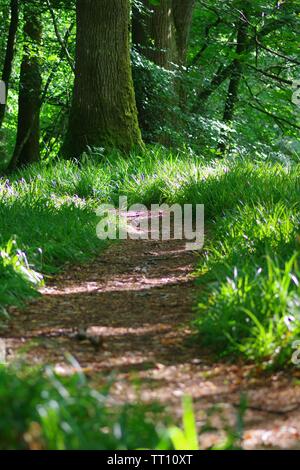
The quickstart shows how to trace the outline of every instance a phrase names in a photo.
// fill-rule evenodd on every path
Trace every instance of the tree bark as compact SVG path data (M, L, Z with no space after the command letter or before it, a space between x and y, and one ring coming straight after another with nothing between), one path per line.
M141 54L147 56L147 50L149 47L149 41L150 41L148 25L149 23L148 17L150 13L147 0L142 0L142 5L137 6L133 3L132 12L132 42L135 49Z
M16 36L18 27L19 15L19 0L11 0L10 5L10 9L11 15L6 48L6 52L3 66L2 75L2 80L6 85L6 100L7 96L12 67L14 57ZM4 104L0 104L0 129L1 129L5 115L6 109L6 103Z
M67 134L62 149L62 154L67 158L74 158L79 156L84 152L94 147L115 148L128 152L134 147L142 145L141 135L138 123L130 60L129 43L129 0L77 0L77 29L75 79L73 97Z
M233 119L234 115L235 107L238 99L238 95L240 83L242 77L243 69L243 60L242 55L247 49L247 36L248 26L246 12L241 10L240 20L237 27L237 34L236 57L233 61L232 66L231 76L229 82L227 94L224 107L223 120L225 124L230 124ZM226 148L226 134L223 137L224 140L220 143L219 148L220 153L223 154Z
M173 127L181 126L177 118L171 110L179 105L184 108L186 104L186 97L184 69L186 64L188 42L191 23L195 4L195 0L160 0L159 4L155 5L151 4L150 0L143 0L143 8L135 7L133 11L133 43L137 51L156 65L166 70L176 70L180 73L175 77L170 75L170 82L176 92L172 96L172 102L168 101L166 104L164 114L164 122L173 121ZM145 103L151 103L152 95L151 80L154 88L156 84L152 77L151 71L147 67L137 72L136 80L139 84L139 95L138 106L140 126L147 134L156 125L158 128L161 124L145 111ZM167 144L165 140L162 141Z
M187 94L185 78L185 73L187 62L187 54L189 37L195 5L195 0L173 0L173 15L175 28L176 48L176 55L177 57L176 62L179 67L179 76L177 82L177 89L179 100L179 104L182 110L185 110L187 101Z
M243 17L243 14L239 23L237 33L237 43L236 50L237 58L233 62L231 76L229 83L227 95L224 108L223 121L226 123L231 122L233 118L235 105L238 98L238 92L243 70L243 64L241 56L245 51L247 46L247 31L248 27L247 23Z
M173 18L172 9L172 0L161 0L159 5L153 7L153 13L150 18L150 22L151 40L152 38L154 47L149 47L149 58L156 64L166 69L171 69L174 58L174 47L175 43Z
M143 10L141 12L136 6L133 11L133 25L132 29L133 39L133 43L138 51L157 65L167 69L172 68L172 63L179 65L185 65L186 61L188 42L193 13L196 0L160 0L159 5L152 5L150 0L143 0Z
M175 33L177 49L177 61L178 65L185 67L187 60L187 52L189 36L195 4L195 0L173 0L173 15L175 27Z
M143 0L143 5L144 9L142 13L135 9L133 17L133 42L136 46L138 51L142 53L145 57L160 67L167 69L171 69L176 56L176 44L175 37L172 0L160 0L159 5L152 5L150 0Z
M24 4L24 17L25 21L24 28L24 48L20 74L18 110L18 122L16 142L14 153L9 168L14 169L18 166L23 166L40 160L40 150L39 146L40 134L40 105L42 81L40 71L39 58L42 34L42 30L39 6L33 3L29 2Z

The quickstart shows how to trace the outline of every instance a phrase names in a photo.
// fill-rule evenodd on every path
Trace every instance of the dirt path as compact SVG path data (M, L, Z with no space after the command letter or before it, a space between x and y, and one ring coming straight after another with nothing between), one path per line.
M65 354L69 353L74 356L94 382L101 384L113 373L115 381L112 391L114 398L123 401L140 399L146 402L158 400L164 403L173 414L180 416L180 404L183 394L193 395L199 423L204 422L203 411L217 404L220 411L213 416L212 423L221 429L224 425L222 418L231 423L235 418L241 392L247 392L249 408L246 414L244 446L250 448L265 446L276 446L284 448L297 446L300 440L300 388L295 379L281 373L266 376L258 373L255 367L238 364L215 363L193 339L190 323L193 318L192 309L199 291L196 287L192 274L194 267L199 260L194 253L185 251L184 243L179 241L162 242L129 240L111 245L104 253L88 265L76 267L67 267L66 271L48 283L42 292L42 298L30 303L25 310L11 309L12 319L5 336L12 357L24 350L30 363L49 363L54 365L59 372L68 373L72 368L66 360ZM89 341L80 342L71 334L79 329L84 329L95 338L99 337L103 343L98 349ZM203 436L204 445L210 445L216 438L214 433L208 433Z

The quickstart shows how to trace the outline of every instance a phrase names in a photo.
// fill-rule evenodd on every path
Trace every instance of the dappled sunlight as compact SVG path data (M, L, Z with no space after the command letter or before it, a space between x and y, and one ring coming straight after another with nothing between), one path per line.
M12 310L13 322L7 333L7 342L12 352L11 359L24 349L27 359L36 364L50 363L61 376L68 376L77 372L86 374L96 386L103 386L109 380L112 384L109 399L110 403L121 404L140 400L144 403L161 402L173 416L180 418L180 403L183 396L189 395L194 398L197 417L201 420L204 412L217 403L227 420L233 420L240 395L247 388L250 400L245 425L248 433L244 444L250 448L260 442L267 441L265 431L259 431L259 426L266 426L273 414L272 408L281 388L283 398L290 389L294 402L300 397L300 387L296 387L284 377L274 378L268 390L270 405L266 395L264 377L255 377L255 366L235 365L212 361L208 352L201 350L194 340L195 331L190 326L192 306L194 301L195 287L193 272L195 264L201 257L201 253L186 252L184 242L174 240L167 242L127 240L110 246L99 259L84 266L71 267L48 283L41 291L42 298L32 302L25 311ZM79 341L75 340L77 328L84 329L86 337ZM222 421L216 420L216 428L222 428ZM206 437L203 442L213 439L212 435ZM253 414L256 420L253 429ZM69 363L70 355L75 359ZM251 411L256 408L263 411Z
M175 451L300 448L300 167L299 112L300 100L299 23L300 1L189 0L0 0L1 33L0 52L0 323L0 450L113 450L106 463L142 468L147 459L119 455L119 450L150 449L169 452L159 463L186 464L185 458L201 458L204 453L177 455Z
M97 283L82 283L69 286L63 289L55 287L54 288L48 287L40 289L41 293L46 296L67 295L96 292L98 293L105 292L142 291L145 289L149 290L149 289L167 285L172 285L180 283L185 283L187 279L186 276L186 267L182 267L183 274L178 276L174 275L169 277L149 278L145 276L137 279L132 279L132 277L126 277L126 276L117 278L102 285ZM140 268L141 271L144 268Z

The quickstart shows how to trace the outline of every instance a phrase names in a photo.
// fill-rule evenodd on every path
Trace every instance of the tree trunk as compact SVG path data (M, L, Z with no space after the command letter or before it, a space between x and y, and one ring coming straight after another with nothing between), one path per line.
M177 49L177 64L183 67L187 66L186 65L187 59L187 52L189 36L192 20L195 4L195 0L173 0L173 13L175 28L175 33Z
M235 107L238 99L238 94L240 82L242 77L243 69L243 58L240 57L247 50L247 34L248 26L247 19L245 11L241 11L241 15L237 31L237 41L236 52L237 56L234 60L232 66L232 70L227 93L224 109L223 119L224 123L229 124L233 121ZM223 135L224 140L220 143L219 148L222 155L226 149L226 135Z
M235 105L237 101L238 97L238 92L243 70L243 66L242 61L240 56L246 50L247 40L247 24L245 19L241 18L238 28L237 35L237 42L236 53L238 57L234 59L232 69L231 77L229 82L228 91L225 104L224 110L223 121L226 123L231 122L233 118Z
M67 158L74 158L93 147L116 148L128 152L134 147L143 145L138 123L130 60L129 43L129 0L77 0L77 27L75 80L73 97L68 130L62 150L62 154Z
M11 11L10 23L7 41L5 58L2 73L2 80L6 85L6 98L7 100L7 96L13 61L15 49L15 43L18 25L19 15L19 0L11 0L10 5L10 13ZM0 104L0 130L3 123L6 109L6 100L4 104Z
M9 166L11 169L38 161L40 157L39 141L40 137L40 108L41 90L42 82L39 63L39 58L42 30L39 6L27 1L24 6L24 16L25 20L24 29L24 50L20 73L18 121L16 144L12 160Z
M147 0L143 0L143 4L138 6L133 3L132 12L132 41L133 45L138 52L143 55L147 56L147 52L150 43L149 30L148 26L149 22L148 16L151 14L148 8L148 4Z
M176 44L177 58L176 62L179 67L179 76L177 82L177 87L180 107L184 110L186 107L187 99L187 95L185 77L185 70L187 62L187 53L189 37L195 5L195 0L173 0L173 14L175 29Z
M149 58L156 64L166 69L170 69L174 60L174 47L175 43L174 32L174 27L172 9L172 0L161 0L159 5L152 7L153 13L150 17L150 29L151 39L153 39L153 46L149 48Z
M154 62L155 64L167 69L172 68L172 63L185 66L186 61L188 42L193 13L196 0L160 0L159 5L152 5L149 0L143 0L143 11L135 7L133 11L133 26L132 30L133 38L133 43L138 51Z
M137 51L156 65L166 70L175 70L179 72L176 76L169 74L170 86L170 93L164 107L164 123L169 122L172 127L181 127L182 123L178 121L178 115L172 111L180 105L184 109L186 102L185 80L184 68L186 64L188 41L193 12L196 0L161 0L157 5L153 5L150 0L142 0L142 8L136 6L133 11L133 43ZM149 69L146 67L142 70L137 71L136 81L139 85L139 98L138 103L139 119L142 129L148 133L152 129L161 127L161 122L147 112L147 107L155 95L155 81ZM169 146L169 139L162 136L159 141ZM175 93L171 91L172 87Z
M174 24L172 4L172 0L160 0L159 5L152 5L150 0L143 0L143 12L139 12L135 7L133 18L133 42L140 53L157 65L166 69L171 69L176 57L176 45L174 31Z

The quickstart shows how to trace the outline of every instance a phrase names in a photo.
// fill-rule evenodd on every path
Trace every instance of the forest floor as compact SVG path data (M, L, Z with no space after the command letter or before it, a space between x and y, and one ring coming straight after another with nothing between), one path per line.
M219 429L224 429L227 423L234 425L242 393L247 395L248 407L244 419L244 437L243 446L248 449L265 447L292 448L298 447L300 439L300 382L295 375L283 372L272 373L263 371L256 365L216 361L208 351L203 350L191 326L193 318L193 305L201 294L193 276L194 269L199 260L199 255L185 250L185 241L127 240L111 244L106 251L88 264L77 266L67 265L64 272L47 281L47 286L41 290L41 298L33 300L22 310L11 308L11 321L5 334L9 357L14 358L22 352L31 364L51 364L62 374L72 373L76 367L66 359L68 354L76 359L93 384L101 386L112 380L111 397L119 402L140 401L146 402L159 401L165 405L168 413L180 418L182 397L187 394L193 397L198 423L204 423L209 410L214 410L210 422ZM100 338L101 343L99 348L90 341L78 341L72 334L84 329L92 338ZM220 438L220 433L208 432L202 435L202 446L210 446Z

